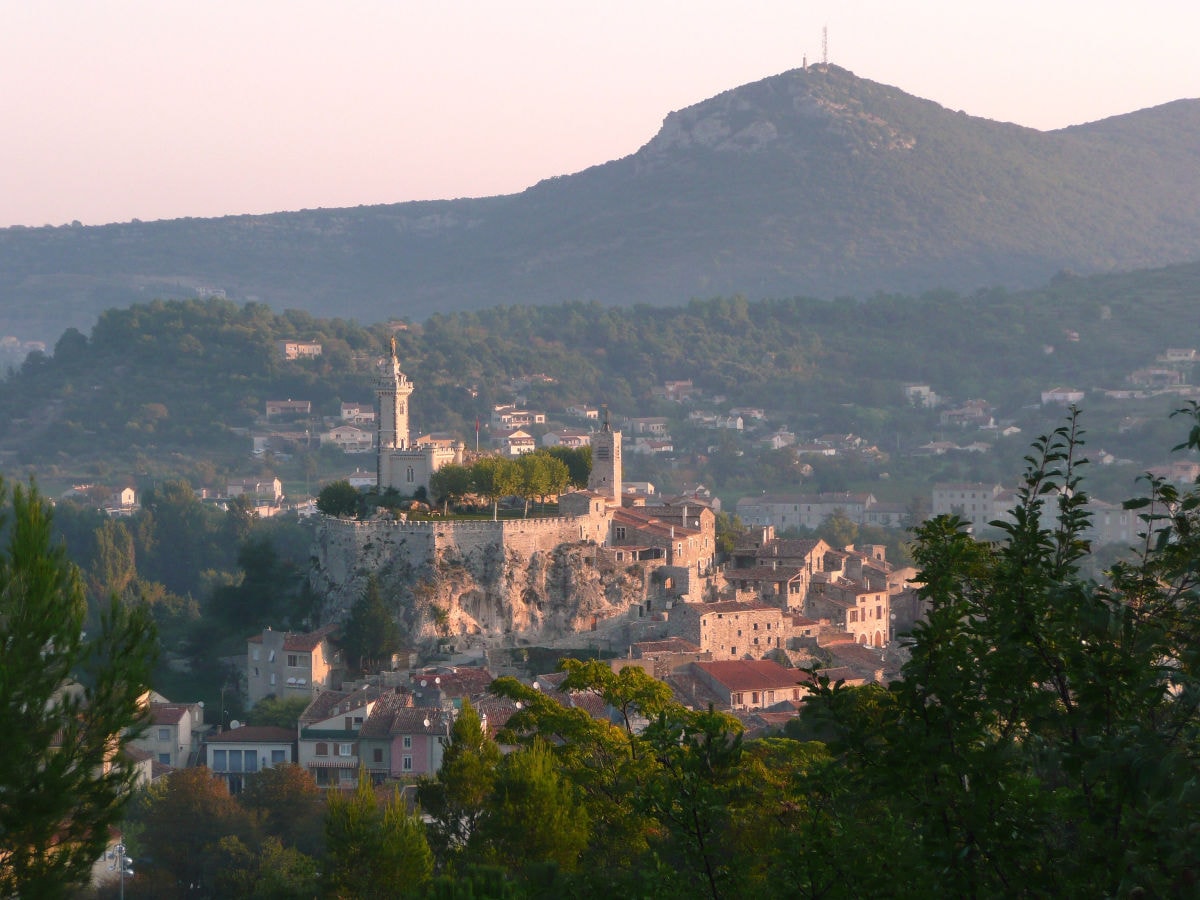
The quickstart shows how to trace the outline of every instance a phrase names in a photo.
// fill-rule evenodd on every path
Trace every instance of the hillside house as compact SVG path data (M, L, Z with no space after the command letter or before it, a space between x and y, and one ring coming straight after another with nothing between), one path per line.
M269 695L284 699L299 696L312 696L319 691L332 686L341 663L340 657L330 640L335 627L331 625L312 632L304 633L274 631L269 628L247 640L247 698L251 706Z
M278 351L285 360L312 359L322 355L322 344L314 341L303 341L281 340L276 343Z
M148 703L149 725L142 735L130 741L130 745L150 754L156 763L174 768L181 768L192 764L193 758L198 751L204 728L204 703L177 703L152 701Z
M265 404L265 413L267 418L288 417L306 417L311 415L312 410L311 401L307 400L267 400Z
M715 660L710 662L694 662L689 667L692 674L703 682L722 699L724 708L734 712L769 708L783 702L801 703L808 691L801 685L809 680L802 671L785 667L771 660Z
M351 786L355 783L360 762L360 733L364 724L381 695L382 689L375 687L366 687L350 692L330 690L317 695L299 718L298 763L312 773L318 785L323 787Z
M497 445L506 456L515 457L534 452L537 448L537 441L530 433L522 429L519 428L500 432L496 437Z
M840 510L852 521L860 524L865 521L867 510L877 502L872 494L862 493L836 492L812 495L786 494L766 494L738 499L736 513L746 525L764 526L768 525L778 529L797 527L813 529L818 527L833 513Z
M1085 391L1060 386L1041 392L1041 404L1044 406L1058 404L1063 406L1080 403L1085 398Z
M566 428L560 430L548 432L542 436L542 446L547 447L559 446L571 449L576 449L590 445L591 436L589 432L578 429Z
M364 453L371 452L375 447L375 432L355 425L346 424L338 426L320 435L321 446L330 445L336 446L346 453Z
M238 794L242 790L245 776L252 775L271 767L296 762L296 733L292 729L273 726L242 726L208 736L204 744L202 762L215 775L225 779L231 794Z
M226 487L226 497L233 498L245 495L254 501L256 505L276 505L283 500L282 481L276 477L269 478L252 478L234 479L227 482Z
M367 425L373 426L376 420L376 413L372 403L342 402L340 409L340 418L343 423L361 426Z

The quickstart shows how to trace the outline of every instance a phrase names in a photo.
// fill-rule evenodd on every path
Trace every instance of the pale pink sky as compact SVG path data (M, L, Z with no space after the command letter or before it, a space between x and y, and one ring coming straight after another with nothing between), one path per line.
M508 193L634 152L656 133L665 114L740 85L820 59L822 26L828 25L830 61L871 79L970 113L1048 130L1200 94L1200 5L1192 0L790 0L608 0L586 4L569 0L327 0L0 0L0 226L105 222L276 211Z

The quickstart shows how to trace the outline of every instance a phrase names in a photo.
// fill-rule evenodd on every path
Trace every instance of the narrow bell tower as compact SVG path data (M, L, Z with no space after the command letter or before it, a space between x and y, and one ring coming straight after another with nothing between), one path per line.
M385 459L388 451L409 449L409 398L415 387L400 370L394 335L390 344L391 352L389 361L385 363L376 382L377 412L377 485L381 491L385 486Z
M612 430L607 406L604 411L604 420L600 431L593 435L591 442L592 452L592 467L589 475L588 490L611 499L620 504L622 492L621 432Z

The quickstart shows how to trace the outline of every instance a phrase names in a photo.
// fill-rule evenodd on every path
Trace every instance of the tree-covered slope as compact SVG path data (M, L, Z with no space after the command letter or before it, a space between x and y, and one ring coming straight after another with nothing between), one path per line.
M540 372L550 377L527 388L529 402L555 415L569 404L607 402L617 415L685 414L673 404L658 410L650 389L668 379L691 379L707 396L722 395L724 407L744 405L766 408L773 422L800 430L853 430L894 450L929 441L929 424L911 423L900 385L920 381L952 399L987 398L1004 416L1038 402L1040 392L1061 383L1087 391L1089 409L1099 403L1097 389L1125 386L1128 373L1147 366L1168 347L1200 347L1195 311L1200 295L1200 263L1120 275L1058 278L1036 291L880 295L864 301L710 299L667 309L576 303L553 306L509 306L432 316L423 324L396 333L402 366L418 387L412 402L414 430L449 430L472 443L475 417L487 420L492 404L512 401L510 380ZM370 402L376 363L386 352L391 329L218 300L153 302L105 312L89 337L73 329L63 334L50 357L36 354L0 386L0 454L7 472L57 466L66 473L103 462L109 471L180 470L182 459L244 465L267 399L310 399L314 418L293 427L318 432L321 417L337 416L340 401ZM283 360L274 342L284 339L319 340L325 352L316 360ZM1089 429L1107 427L1089 418Z
M661 131L635 154L570 176L549 179L517 195L215 219L0 231L0 331L50 339L68 323L86 329L101 309L145 298L223 291L231 298L372 320L519 303L680 304L697 295L828 296L1038 284L1059 270L1095 273L1200 259L1200 101L1189 100L1050 133L968 116L834 67L813 67L748 84L667 116Z

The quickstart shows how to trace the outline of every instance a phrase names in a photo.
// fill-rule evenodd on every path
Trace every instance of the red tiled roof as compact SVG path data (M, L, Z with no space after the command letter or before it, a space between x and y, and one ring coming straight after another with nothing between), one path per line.
M378 687L368 686L353 692L325 691L317 695L299 718L302 723L317 722L361 708L371 701L378 699L382 692ZM333 708L338 708L338 713L332 713Z
M154 725L178 725L189 711L188 705L174 704L151 703L151 720Z
M437 735L445 735L447 731L447 723L452 723L452 717L448 711L425 707L407 707L395 710L390 729L390 735L409 735L414 734Z
M238 728L210 735L207 739L208 744L266 742L279 743L289 743L296 740L296 734L294 730L276 726L243 726Z
M739 691L773 689L792 686L805 679L803 671L786 668L770 660L725 660L727 661L695 662L692 666L706 673L713 679L731 691Z
M675 609L684 608L696 612L701 615L706 615L712 613L728 613L774 611L778 612L780 608L760 603L737 601L718 601L710 603L688 603L676 605Z

